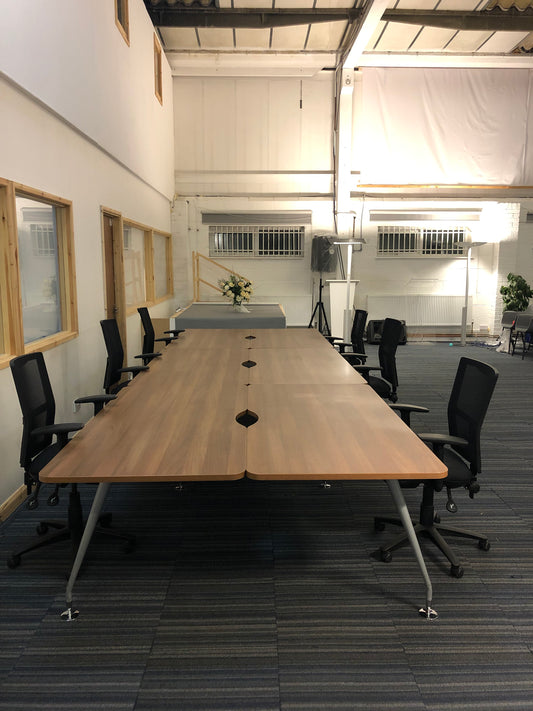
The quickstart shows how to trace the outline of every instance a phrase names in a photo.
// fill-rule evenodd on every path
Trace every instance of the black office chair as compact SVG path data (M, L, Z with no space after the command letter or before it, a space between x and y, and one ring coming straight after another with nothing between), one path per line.
M354 315L349 342L344 341L342 337L329 336L325 336L328 341L341 353L345 353L347 348L351 347L353 352L361 356L360 360L364 362L365 355L364 338L367 316L367 311L360 309L356 309Z
M393 402L397 401L397 394L398 380L396 364L396 350L403 333L403 325L401 321L395 319L385 318L383 327L381 340L378 349L379 366L364 365L365 354L343 352L343 357L360 373L374 390L383 398ZM380 371L381 377L370 375L375 370Z
M107 352L107 360L103 386L106 393L116 394L124 387L128 385L129 380L121 380L123 374L129 374L134 378L141 372L148 370L147 362L161 355L160 353L146 353L135 357L142 358L145 363L144 365L124 367L124 353L118 325L115 319L106 319L100 321Z
M143 356L148 353L148 356L153 353L155 344L157 342L163 342L167 345L173 341L178 339L180 332L181 334L185 329L175 329L164 331L165 336L156 338L152 321L147 307L140 307L137 309L140 316L144 332L143 345Z
M408 488L423 485L422 501L420 507L420 520L415 526L416 534L428 536L444 554L451 564L450 572L453 577L462 577L464 571L458 559L445 540L441 533L477 540L480 549L489 551L490 543L485 535L442 525L434 507L434 492L446 487L448 497L446 509L453 514L458 510L452 496L452 489L464 487L472 499L480 488L477 477L481 470L480 432L498 377L497 370L485 363L462 356L459 363L447 409L448 423L448 434L419 433L419 437L427 443L448 468L446 479L418 481L401 481L401 487ZM407 542L407 535L401 535L389 545L380 548L381 559L387 562L391 560L391 553ZM401 520L395 517L379 516L374 519L376 530L383 530L386 523L401 525ZM404 413L414 406L392 404L392 409L403 409Z
M20 463L24 471L24 481L28 497L26 505L30 509L36 509L39 504L38 498L41 487L39 476L41 471L68 443L70 434L83 428L83 424L77 422L55 423L55 402L43 355L40 351L20 356L11 360L10 365L22 412L23 422ZM7 560L8 567L14 568L20 565L22 555L36 549L66 539L71 539L73 556L77 550L84 526L80 496L76 484L72 484L69 496L68 521L41 521L37 527L38 538L14 553ZM78 398L75 403L93 403L95 415L99 412L107 401L115 399L116 395L97 395ZM108 529L97 528L98 532L121 539L129 544L133 544L134 538ZM59 501L59 484L48 498L48 505L55 506ZM110 516L105 514L100 523L109 525Z

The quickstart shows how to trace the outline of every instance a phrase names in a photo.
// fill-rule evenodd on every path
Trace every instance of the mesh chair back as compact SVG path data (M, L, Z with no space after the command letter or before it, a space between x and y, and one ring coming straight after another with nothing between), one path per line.
M363 338L365 330L367 317L367 311L359 309L355 310L350 339L355 353L365 353Z
M23 417L23 433L21 446L20 461L21 466L26 469L34 457L52 443L52 435L31 436L32 431L39 427L54 424L55 412L55 402L42 352L37 352L20 356L11 360L10 365Z
M142 352L145 353L154 353L155 333L150 315L147 307L141 307L137 309L140 315L142 324L144 331L143 345Z
M106 366L103 385L105 392L110 392L114 385L120 381L121 375L118 371L123 367L124 353L118 325L115 319L106 319L100 321L108 356Z
M464 446L454 446L455 451L469 462L471 471L475 475L481 471L480 434L482 425L498 378L498 371L489 364L462 356L459 363L448 405L448 419L449 433L453 436L461 437L467 440L468 444Z
M396 351L403 332L403 325L401 321L387 317L384 321L381 340L378 350L378 357L383 377L392 385L394 389L398 386L398 381L396 365Z

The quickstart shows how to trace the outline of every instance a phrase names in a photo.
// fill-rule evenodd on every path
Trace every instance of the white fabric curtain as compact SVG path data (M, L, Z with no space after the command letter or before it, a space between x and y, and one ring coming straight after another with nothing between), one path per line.
M533 117L530 105L533 86L533 72L526 69L441 69L365 68L363 72L361 109L354 125L354 150L352 168L360 171L360 184L533 185Z

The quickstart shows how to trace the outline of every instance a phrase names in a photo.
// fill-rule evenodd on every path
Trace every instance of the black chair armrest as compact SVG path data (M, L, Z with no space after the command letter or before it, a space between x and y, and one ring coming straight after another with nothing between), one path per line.
M58 423L40 427L34 429L31 433L32 436L51 435L56 435L58 441L61 447L64 447L68 441L68 435L72 432L79 431L84 427L83 423L77 422L71 422L67 423Z
M428 413L429 409L425 407L421 406L404 403L394 403L390 405L391 409L397 411L400 415L401 419L410 427L410 417L411 413Z
M342 341L343 339L343 337L339 337L324 335L324 338L330 343L333 345L335 341Z
M430 433L418 433L418 437L424 441L427 442L439 444L443 446L446 445L468 445L468 441L464 438L453 436L448 434Z
M117 395L113 394L105 394L100 395L96 395L86 396L78 398L74 401L77 404L94 404L94 415L98 414L106 403L117 398Z
M351 365L355 368L360 366L364 367L363 365L367 358L366 354L355 353L349 352L341 352L340 355Z
M164 330L164 334L168 334L173 335L177 338L181 332L182 333L185 332L185 329L173 329L165 331Z
M418 437L427 444L431 446L434 453L438 458L446 445L464 446L468 445L468 441L463 438L458 437L447 434L429 433L418 433Z
M361 373L364 376L369 374L370 372L375 371L380 371L381 373L381 368L378 366L361 365L355 364L353 366L356 371ZM345 354L345 357L351 355L353 354Z
M134 366L124 367L117 370L117 372L122 373L131 373L134 378L138 373L149 370L149 368L146 364L141 366Z
M165 342L166 345L175 340L178 340L178 336L175 336L169 335L164 337L154 338L155 342Z

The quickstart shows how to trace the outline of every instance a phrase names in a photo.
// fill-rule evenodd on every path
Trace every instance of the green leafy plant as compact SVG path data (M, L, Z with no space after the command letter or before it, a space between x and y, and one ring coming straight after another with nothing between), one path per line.
M529 285L522 276L509 273L507 276L508 286L502 285L499 291L503 298L503 302L505 310L521 312L527 309L530 300L533 296L533 292Z

